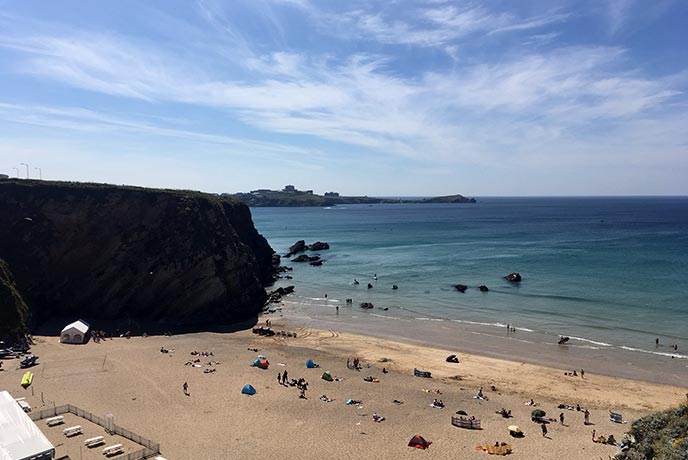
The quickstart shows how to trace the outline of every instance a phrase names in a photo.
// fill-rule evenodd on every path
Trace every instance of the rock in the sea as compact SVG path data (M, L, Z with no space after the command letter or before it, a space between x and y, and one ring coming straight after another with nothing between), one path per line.
M305 262L315 262L320 260L320 257L316 255L317 256L309 256L305 254L302 254L293 259L290 260L293 262L298 262L296 263Z
M360 305L361 308L366 309L371 309L374 307L373 303L367 302L362 302Z
M273 254L272 257L272 265L275 266L279 266L281 262L281 256L278 254Z
M367 285L367 289L372 289L373 287L373 285L369 283Z
M290 245L289 252L284 256L286 257L290 257L298 253L303 252L305 251L307 247L304 240L299 240L291 246Z
M483 292L488 292L489 290L487 286L485 285L480 285L479 288L480 291Z
M323 262L323 260L317 260L315 261L310 262L311 267L312 266L322 266Z
M329 244L325 242L322 242L318 241L308 246L309 251L315 251L326 250L330 249Z
M517 272L514 272L510 274L505 276L504 275L504 279L510 282L520 282L522 279L521 275Z
M454 285L455 289L460 292L463 293L465 293L467 286L462 284L456 284L458 285Z

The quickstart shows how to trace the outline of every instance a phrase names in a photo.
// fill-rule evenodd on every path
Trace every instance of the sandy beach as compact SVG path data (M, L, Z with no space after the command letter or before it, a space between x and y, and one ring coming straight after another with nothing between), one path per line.
M296 332L298 338L260 337L247 330L234 333L201 333L180 335L122 338L78 346L60 344L57 337L38 336L32 351L40 357L33 384L27 391L18 386L22 373L16 360L6 360L0 375L0 387L16 397L24 397L35 408L71 403L99 415L114 414L116 423L161 444L162 454L171 460L246 458L390 458L483 459L489 456L475 447L505 441L513 447L512 459L605 459L617 452L617 448L591 442L592 430L604 436L613 434L619 442L628 426L609 422L609 409L621 412L629 422L654 410L664 409L685 400L686 388L601 376L586 371L585 378L564 376L565 370L465 354L460 351L432 348L330 330L317 330L275 319L272 328ZM463 430L450 425L451 415L460 410L481 420L482 430ZM531 399L552 418L546 438L529 416L534 408L524 404ZM298 389L278 384L276 375L287 370L290 379L304 378L308 381L307 399L300 399ZM425 452L406 446L414 434L420 434L433 444ZM583 413L556 407L562 403L589 409L591 425L585 425ZM265 356L271 364L267 371L250 366L259 354ZM509 436L507 425L520 425L526 436L518 440ZM433 378L425 379L412 376L414 366L432 372ZM362 370L347 369L347 358L360 357ZM258 391L253 397L241 394L241 388L248 383ZM447 354L458 354L460 364L444 362ZM304 362L311 357L321 367L307 370ZM507 420L495 412L505 407L514 417ZM434 399L441 399L446 406L441 410L430 406ZM320 378L327 369L337 381L329 382ZM489 400L474 400L480 386ZM99 452L85 452L83 459L103 457ZM212 352L212 356L191 356L192 351ZM379 424L372 420L374 412L386 419ZM347 398L362 401L360 405L346 405ZM379 379L379 383L365 382L367 375ZM201 367L184 364L199 358ZM189 396L184 395L183 382L188 382ZM565 418L563 426L558 419L563 411ZM322 401L319 396L326 395L332 402ZM171 352L161 354L161 346Z

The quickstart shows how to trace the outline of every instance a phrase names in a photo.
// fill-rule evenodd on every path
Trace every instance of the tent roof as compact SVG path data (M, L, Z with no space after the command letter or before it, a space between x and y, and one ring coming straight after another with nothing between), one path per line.
M78 320L74 322L69 324L63 328L62 333L66 332L70 329L75 328L81 332L82 334L86 334L90 328L90 325L86 322L82 320Z
M7 391L0 391L0 460L21 460L33 457L48 451L55 450L53 446Z

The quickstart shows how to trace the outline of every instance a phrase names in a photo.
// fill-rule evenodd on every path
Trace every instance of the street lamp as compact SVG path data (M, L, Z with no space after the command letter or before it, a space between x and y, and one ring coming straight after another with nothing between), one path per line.
M20 165L22 165L26 166L26 173L27 177L25 178L29 179L29 164L25 163L20 163Z
M39 180L42 180L42 169L38 167L36 167L33 169L38 170L39 174Z

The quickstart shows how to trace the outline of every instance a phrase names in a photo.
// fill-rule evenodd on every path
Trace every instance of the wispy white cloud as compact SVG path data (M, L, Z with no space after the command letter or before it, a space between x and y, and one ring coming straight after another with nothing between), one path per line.
M138 104L141 110L171 105L174 111L201 111L215 122L212 130L168 120L103 109L91 110L34 104L0 104L0 118L13 123L92 133L122 133L226 147L231 152L250 152L261 158L289 157L300 164L323 164L328 156L364 153L386 160L400 158L429 172L449 166L472 164L498 168L510 164L543 165L618 160L605 148L628 152L628 161L646 165L649 151L661 150L665 162L685 154L686 136L678 120L685 121L688 108L680 105L688 79L685 71L657 77L633 64L627 48L597 45L567 46L556 43L560 33L547 27L570 19L569 12L556 10L534 15L495 10L482 3L429 2L424 9L416 6L405 11L361 5L350 11L324 13L321 5L303 1L275 1L261 4L257 17L275 29L264 42L255 43L221 3L201 0L194 6L202 24L179 26L192 40L181 39L173 45L110 32L92 32L62 28L33 33L29 27L0 36L4 59L0 65L5 73L25 75L79 90L78 95L95 93ZM315 51L302 47L272 46L288 35L279 13L291 8L325 19L319 32L332 25L326 38L348 44L353 36L374 42L375 46ZM471 39L511 33L522 44L479 60L470 55ZM378 44L410 44L413 52L436 58L440 49L449 66L422 65L409 71L389 47ZM229 135L222 133L222 123L247 126L252 135ZM301 145L322 145L320 150ZM270 142L251 137L270 138Z

